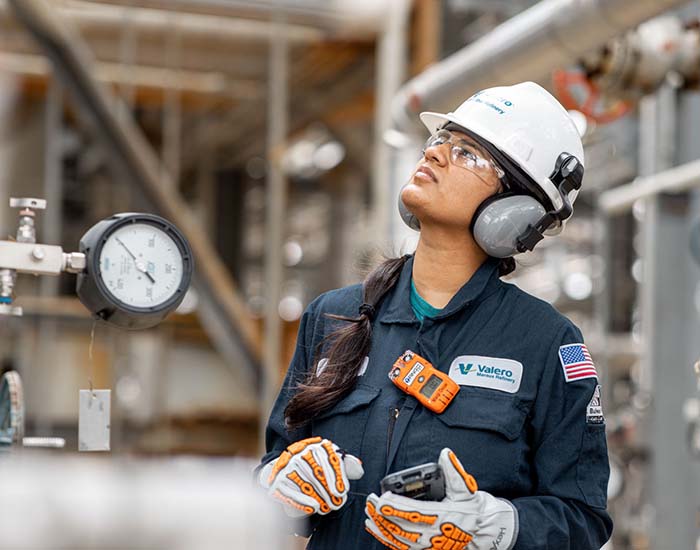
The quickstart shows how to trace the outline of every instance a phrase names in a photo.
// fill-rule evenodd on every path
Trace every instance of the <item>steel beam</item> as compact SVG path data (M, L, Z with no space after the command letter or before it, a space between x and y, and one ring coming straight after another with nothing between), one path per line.
M96 2L76 0L69 0L56 3L56 12L69 21L82 33L109 35L120 32L125 22L134 27L140 37L156 40L166 40L174 25L182 29L183 39L189 43L206 44L216 44L220 47L232 47L246 41L264 43L268 40L274 31L271 22L230 16L221 16L193 13L183 13L174 9L175 2L170 1L170 10L164 3L161 9L151 9L136 5L130 0L118 5ZM302 43L315 42L324 38L326 33L308 26L290 24L283 30L291 42ZM0 21L8 18L8 0L0 0Z
M690 254L689 233L699 213L697 195L659 195L645 199L646 209L643 222L644 276L642 283L642 304L645 348L642 363L645 376L639 385L650 383L653 398L649 421L649 446L653 453L647 478L654 519L650 527L650 548L695 548L697 535L697 496L700 489L700 467L689 452L687 428L683 415L683 400L697 396L692 366L700 353L700 344L697 336L700 326L696 299L700 270ZM700 156L697 123L700 112L700 96L695 92L677 92L665 86L656 95L656 122L641 126L641 132L653 133L655 143L649 143L648 158L640 167L647 176L649 169L662 170L680 162L687 162Z
M284 17L289 29L284 32L297 28L319 29L337 36L353 37L364 36L371 36L380 31L383 22L392 16L389 8L390 0L376 0L372 2L359 2L352 0L140 0L140 4L148 8L160 10L171 10L182 12L186 18L191 15L204 15L222 18L248 18L272 20L278 16ZM132 0L90 0L95 4L128 6Z

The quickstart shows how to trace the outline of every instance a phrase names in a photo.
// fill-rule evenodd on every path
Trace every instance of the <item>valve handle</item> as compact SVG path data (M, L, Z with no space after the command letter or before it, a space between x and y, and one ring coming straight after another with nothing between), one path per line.
M12 197L10 200L10 208L26 208L38 210L45 210L47 203L45 199L29 198L21 198Z

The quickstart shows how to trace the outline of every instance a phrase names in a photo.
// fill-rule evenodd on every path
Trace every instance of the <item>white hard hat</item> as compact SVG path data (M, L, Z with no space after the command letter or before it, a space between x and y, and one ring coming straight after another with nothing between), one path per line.
M552 95L536 83L525 82L514 85L490 88L476 93L464 102L452 113L422 112L419 117L432 134L451 122L475 136L502 166L519 191L504 194L517 199L499 195L494 196L479 207L472 223L472 229L478 243L492 256L507 257L532 248L546 234L557 233L571 213L583 176L584 151L580 135L570 115ZM401 204L403 220L416 229L417 220L408 218L405 205Z
M465 101L453 112L445 114L430 112L422 112L419 117L432 134L447 123L452 122L484 139L506 155L532 179L545 193L554 208L561 208L563 201L558 190L549 177L560 154L564 152L574 156L584 166L584 153L581 138L572 118L560 103L546 90L534 82L525 82L514 85L489 88L478 92ZM569 197L571 204L575 198L576 190Z

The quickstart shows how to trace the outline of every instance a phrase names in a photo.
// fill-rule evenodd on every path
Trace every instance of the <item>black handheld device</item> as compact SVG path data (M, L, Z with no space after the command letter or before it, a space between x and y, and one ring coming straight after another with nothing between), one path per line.
M441 468L438 463L431 462L402 470L388 475L382 480L380 485L382 493L387 491L410 498L419 500L438 501L442 500L445 496L445 483L443 473Z

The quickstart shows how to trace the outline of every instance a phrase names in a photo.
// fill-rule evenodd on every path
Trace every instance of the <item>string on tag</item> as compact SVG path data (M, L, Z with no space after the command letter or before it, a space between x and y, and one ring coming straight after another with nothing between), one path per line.
M93 372L94 368L93 351L93 346L95 338L95 332L97 321L98 320L94 320L92 326L90 339L88 353L89 351L89 368L88 379L90 394L93 400L95 397L93 382Z

